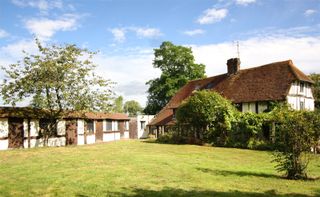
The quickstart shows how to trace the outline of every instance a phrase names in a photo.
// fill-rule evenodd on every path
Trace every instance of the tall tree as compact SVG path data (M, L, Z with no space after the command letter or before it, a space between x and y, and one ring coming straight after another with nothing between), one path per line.
M314 74L310 74L309 77L316 83L313 85L312 92L313 90L313 94L315 101L315 107L318 109L320 109L320 74L312 73Z
M175 93L184 85L188 82L188 81L205 77L205 65L201 64L196 64L192 52L191 48L186 47L172 44L172 43L167 41L162 43L158 49L154 49L154 56L153 64L154 68L159 68L162 72L161 76L157 78L151 80L146 83L149 87L148 92L148 98L147 105L144 111L147 114L155 114L161 110L168 102Z
M110 80L106 80L94 73L95 66L91 60L95 53L87 50L79 48L75 45L67 44L62 46L58 45L43 46L37 39L35 40L39 50L37 54L30 54L24 52L25 57L20 61L7 67L2 67L6 74L6 78L1 85L1 95L5 103L15 106L17 102L31 98L30 106L47 109L51 114L49 118L54 123L64 110L79 110L102 111L110 111L110 97L113 93L111 89L112 83ZM49 127L54 128L53 124Z
M129 116L136 116L140 111L141 113L143 109L139 103L140 102L138 102L134 100L130 100L130 101L125 102L124 107L124 111L125 113L129 113Z
M117 96L119 97L115 98L113 106L113 110L111 111L121 113L123 112L123 97L121 96Z

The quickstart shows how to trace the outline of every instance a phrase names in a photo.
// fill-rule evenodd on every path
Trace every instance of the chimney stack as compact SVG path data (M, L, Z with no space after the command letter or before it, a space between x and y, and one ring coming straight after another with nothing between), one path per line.
M227 61L228 75L236 74L240 69L240 58L232 58Z

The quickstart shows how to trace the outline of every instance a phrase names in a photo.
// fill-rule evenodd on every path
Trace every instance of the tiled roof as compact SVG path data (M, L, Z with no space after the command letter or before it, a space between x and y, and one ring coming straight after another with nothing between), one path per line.
M270 101L285 100L292 82L297 81L303 81L309 83L313 83L313 81L295 66L290 59L286 61L283 61L252 68L240 70L235 74L231 75L225 74L215 76L204 79L196 80L191 81L181 88L172 98L169 102L155 117L149 125L165 125L171 121L173 113L171 108L177 108L183 100L190 96L194 90L201 89L207 89L219 92L221 95L235 103L262 101Z
M21 118L47 118L50 114L51 113L47 110L34 108L26 107L0 107L0 118L6 118L10 117ZM126 114L118 113L112 113L92 112L70 111L65 111L61 113L63 119L64 118L73 118L94 119L103 119L122 120L129 120L129 118Z

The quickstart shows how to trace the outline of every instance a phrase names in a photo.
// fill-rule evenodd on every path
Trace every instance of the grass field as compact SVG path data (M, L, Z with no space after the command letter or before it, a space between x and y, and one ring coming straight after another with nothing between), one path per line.
M273 168L272 157L270 152L235 149L194 146L190 145L168 145L136 141L135 140L83 146L52 148L42 148L4 151L0 151L0 196L123 196L248 196L320 196L320 180L312 181L296 181L283 179ZM320 177L320 157L316 155L310 164L309 175L315 177Z

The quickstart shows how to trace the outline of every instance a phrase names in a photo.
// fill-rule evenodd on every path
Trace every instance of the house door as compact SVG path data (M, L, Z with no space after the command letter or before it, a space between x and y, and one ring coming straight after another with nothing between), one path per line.
M138 131L137 124L137 120L136 118L132 118L129 123L129 135L130 139L137 139L137 129Z
M120 121L118 122L119 128L118 129L120 130L120 134L121 138L122 138L126 137L124 135L125 126L124 128L125 124L124 126L124 121Z
M95 136L96 142L103 141L103 120L97 120L96 123L96 131Z
M8 147L11 148L18 148L23 147L24 134L23 123L23 119L19 118L9 118L9 136L8 134L9 143Z
M66 120L66 145L76 145L77 143L77 121L75 120Z

